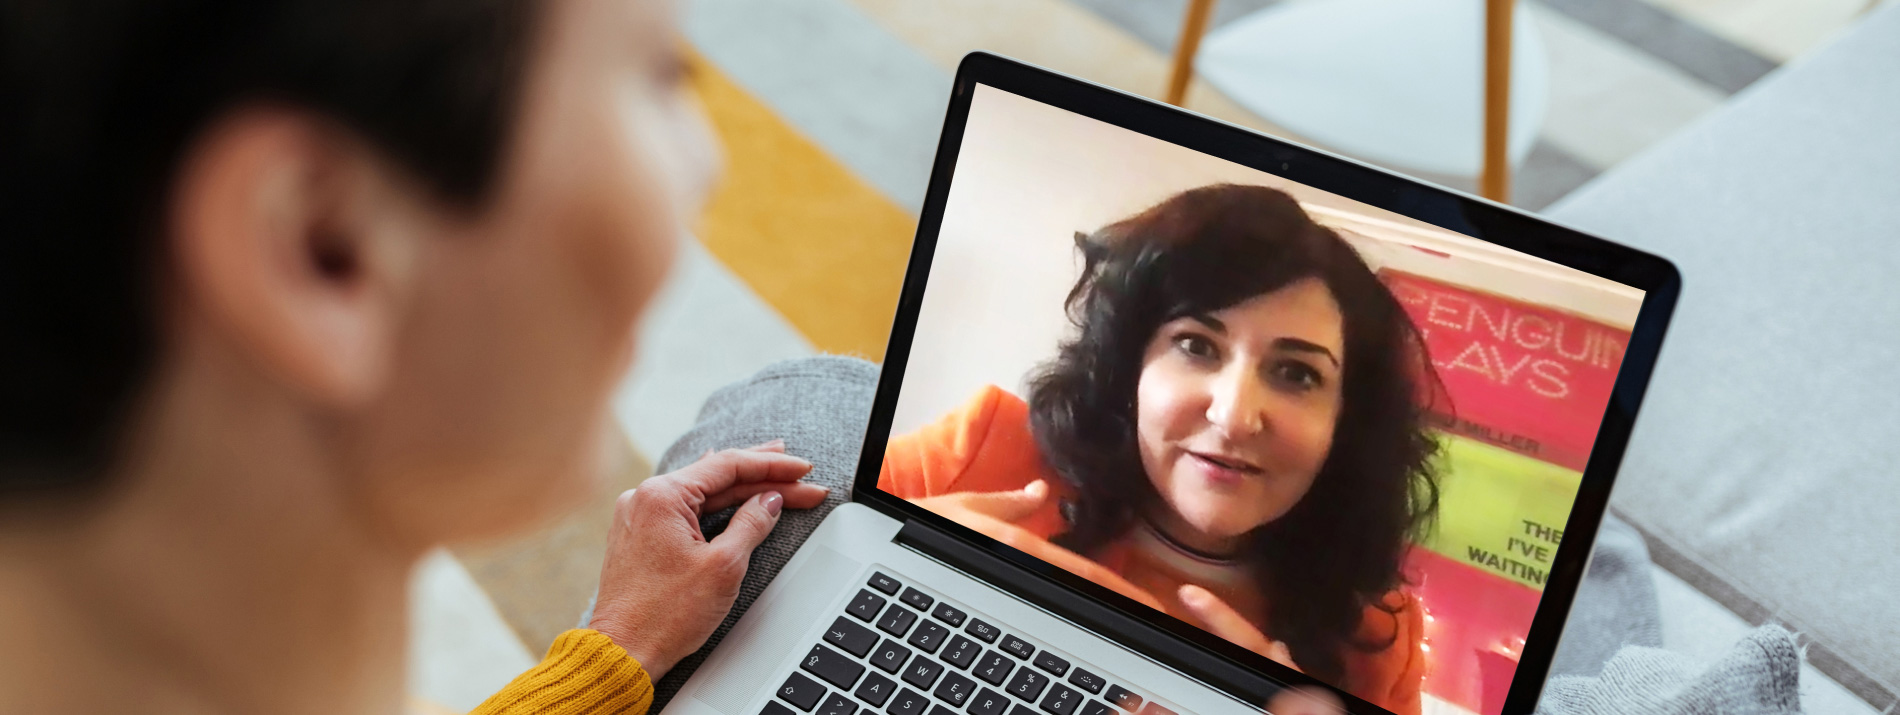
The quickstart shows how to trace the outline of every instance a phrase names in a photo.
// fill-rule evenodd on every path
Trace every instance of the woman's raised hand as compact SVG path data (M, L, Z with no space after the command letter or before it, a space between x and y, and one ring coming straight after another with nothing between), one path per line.
M911 499L911 502L1016 549L1157 609L1164 608L1156 598L1114 572L1027 529L1022 524L1046 505L1051 497L1049 485L1039 478L1019 489L989 492L961 492Z
M1291 657L1290 651L1284 643L1270 639L1241 614L1216 595L1200 586L1189 584L1180 587L1177 594L1181 602L1205 630L1254 652L1295 670L1300 670Z
M606 635L641 663L656 682L677 662L700 647L730 611L748 567L750 555L775 527L781 508L807 509L821 504L829 490L797 481L811 470L811 463L785 453L782 440L748 449L713 452L679 471L651 478L619 496L601 577L598 600L590 626ZM699 516L741 503L725 532L708 541L698 527Z
M910 500L914 503L957 522L968 525L967 517L973 515L1006 523L1014 523L1028 518L1044 505L1049 495L1049 488L1045 480L1037 479L1019 489L989 492L958 492Z
M1176 595L1205 630L1295 670L1300 670L1291 657L1290 651L1284 643L1270 639L1236 610L1216 595L1202 587L1190 584L1180 587ZM1271 715L1338 715L1344 706L1337 697L1324 689L1311 687L1297 687L1284 690L1274 696L1265 709Z
M1302 686L1283 690L1273 696L1266 707L1267 715L1340 715L1344 712L1343 704L1337 696L1330 692L1316 687Z

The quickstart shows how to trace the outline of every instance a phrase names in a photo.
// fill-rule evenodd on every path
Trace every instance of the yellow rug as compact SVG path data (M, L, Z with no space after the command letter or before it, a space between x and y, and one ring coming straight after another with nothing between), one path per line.
M726 173L696 231L706 247L822 352L857 355L881 363L915 229L915 218L845 168L703 58L695 56L692 82L727 153Z

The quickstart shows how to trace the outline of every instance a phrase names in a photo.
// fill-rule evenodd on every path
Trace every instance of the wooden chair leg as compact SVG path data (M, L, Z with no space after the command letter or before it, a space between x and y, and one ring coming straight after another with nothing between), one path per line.
M1483 150L1482 167L1479 179L1480 196L1502 203L1509 202L1511 171L1508 154L1511 73L1513 0L1486 0L1485 52Z
M1188 87L1193 76L1194 59L1216 0L1189 0L1180 35L1174 51L1169 80L1164 98L1166 102L1179 106L1183 105Z

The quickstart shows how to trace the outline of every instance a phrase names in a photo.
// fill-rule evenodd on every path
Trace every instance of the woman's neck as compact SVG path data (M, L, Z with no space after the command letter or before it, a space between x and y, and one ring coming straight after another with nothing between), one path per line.
M305 435L318 433L297 410L217 394L185 396L155 399L167 407L138 434L107 490L60 514L0 515L0 693L21 712L306 712L395 713L400 710L405 660L407 582L420 550L392 547L364 526L337 480L325 478L328 459Z
M1197 557L1212 560L1230 560L1238 557L1244 544L1244 536L1218 537L1208 535L1190 525L1171 509L1164 505L1141 516L1146 523L1170 546Z

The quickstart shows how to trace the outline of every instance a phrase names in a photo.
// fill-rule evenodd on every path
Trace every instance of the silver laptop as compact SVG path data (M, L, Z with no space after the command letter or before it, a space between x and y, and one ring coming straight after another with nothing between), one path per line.
M1056 73L978 52L960 66L849 504L834 510L668 706L670 715L1141 715L1253 713L1288 686L1330 689L1351 713L1529 713L1535 706L1681 283L1669 262L1505 207Z

